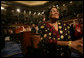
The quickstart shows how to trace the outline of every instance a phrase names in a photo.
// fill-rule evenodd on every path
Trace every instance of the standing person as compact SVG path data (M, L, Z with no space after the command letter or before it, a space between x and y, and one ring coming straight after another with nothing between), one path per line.
M32 33L36 33L35 24L32 24L32 28L31 31Z
M38 35L38 26L36 24L35 30L36 28L36 32Z
M45 20L45 15L43 15L43 22L47 20Z
M59 14L60 16L59 12L56 7L53 7L49 9L47 16L49 21L40 23L39 26L39 31L38 31L41 37L41 40L38 45L41 50L41 55L44 56L69 56L67 57L71 56L71 48L73 48L77 50L79 49L77 48L82 48L80 49L84 48L82 46L83 43L82 42L81 44L82 40L71 41L70 30L70 26L68 24L64 24L64 23L58 21L59 19ZM81 47L76 47L79 45Z
M29 25L27 30L30 31L31 31L31 29L30 25Z
M4 31L4 27L1 26L1 32L0 39L0 43L1 51L5 46L5 39L6 35Z
M80 39L78 40L83 39L83 13L82 15L78 15L77 18L77 22L75 21L73 21L73 24L70 29L72 32L71 31L72 40L74 41ZM72 56L76 56L76 57L84 55L83 54L83 49L80 49L79 51L72 49Z

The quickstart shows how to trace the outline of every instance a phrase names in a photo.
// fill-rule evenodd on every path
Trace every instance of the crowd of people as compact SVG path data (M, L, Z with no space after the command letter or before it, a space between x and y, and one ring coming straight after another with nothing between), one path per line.
M73 24L70 26L68 23L66 24L61 21L59 21L59 12L56 7L51 7L53 8L50 8L48 12L50 14L48 15L47 15L49 20L47 21L45 21L45 17L43 20L44 21L37 25L35 24L25 26L23 25L24 26L19 26L11 28L6 29L8 28L3 29L5 28L1 29L3 30L2 35L5 35L2 37L11 36L11 38L15 34L22 32L29 32L39 34L41 39L40 40L38 45L38 49L37 51L40 49L40 50L39 52L34 52L33 50L34 54L35 54L35 53L41 56L83 56L83 17L82 15L78 15L77 18L77 22L73 20ZM75 54L72 54L73 53Z

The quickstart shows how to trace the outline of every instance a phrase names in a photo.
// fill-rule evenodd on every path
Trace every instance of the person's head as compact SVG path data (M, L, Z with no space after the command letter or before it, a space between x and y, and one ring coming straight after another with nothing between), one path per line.
M78 14L77 17L79 23L82 30L83 32L83 14Z
M76 23L74 19L73 22L74 26Z
M59 12L57 8L55 7L50 7L52 8L48 9L47 13L45 14L47 19L53 19L58 20L59 18Z
M79 24L83 24L83 14L78 14L77 17Z
M32 27L35 27L35 24L32 24Z

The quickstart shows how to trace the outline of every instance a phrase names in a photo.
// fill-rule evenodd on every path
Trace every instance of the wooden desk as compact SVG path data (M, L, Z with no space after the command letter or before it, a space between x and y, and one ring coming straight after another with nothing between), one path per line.
M21 35L22 38L23 36L23 40L21 41L23 48L25 55L28 51L28 47L31 47L38 48L38 44L40 40L40 36L34 33L28 32L23 32Z

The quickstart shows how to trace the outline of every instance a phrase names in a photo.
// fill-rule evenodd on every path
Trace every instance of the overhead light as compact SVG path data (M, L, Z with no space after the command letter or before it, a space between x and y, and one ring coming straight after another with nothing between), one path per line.
M37 14L40 15L40 13Z
M44 12L41 13L44 14Z
M14 10L11 11L14 12Z
M1 10L4 10L5 8L1 6Z
M25 13L26 13L25 9L24 12Z
M59 10L59 6L57 5L56 6Z
M31 11L29 11L29 14L31 14Z
M50 1L22 1L24 2L20 1L15 1L15 2L27 5L32 6L42 5Z
M58 5L55 6L58 7Z
M20 9L17 9L17 12L20 13Z
M58 6L57 9L60 9Z
M69 2L72 3L72 1Z
M34 12L34 16L36 13L37 12Z
M62 5L65 6L65 4Z
M55 7L55 5L52 6Z

